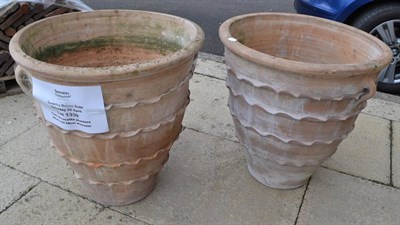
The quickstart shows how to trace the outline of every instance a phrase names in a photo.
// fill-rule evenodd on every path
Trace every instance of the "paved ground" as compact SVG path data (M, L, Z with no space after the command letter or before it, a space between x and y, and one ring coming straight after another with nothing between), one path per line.
M355 129L339 148L338 152L320 168L305 186L296 190L285 191L275 190L265 187L253 179L247 171L243 149L238 144L234 134L234 128L226 105L228 92L224 81L226 74L225 68L217 56L210 60L208 56L203 54L199 60L195 76L191 81L192 100L184 120L185 129L173 147L169 161L159 177L158 184L154 192L141 202L124 207L105 207L92 201L81 190L71 171L51 147L43 127L34 116L31 99L23 94L0 98L0 224L143 224L280 224L285 225L304 224L311 225L330 224L334 225L353 224L389 225L400 224L400 105L397 101L382 95L369 101L369 105L358 119Z

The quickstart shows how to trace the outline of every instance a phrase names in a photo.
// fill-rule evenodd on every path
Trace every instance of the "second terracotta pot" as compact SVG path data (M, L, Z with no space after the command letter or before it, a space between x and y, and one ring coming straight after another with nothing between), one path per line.
M272 188L289 189L301 187L325 159L333 155L338 146L353 129L356 118L366 105L366 100L372 97L376 91L375 82L380 72L391 60L392 54L389 48L373 36L348 26L334 22L303 15L272 13L258 13L231 18L222 24L219 31L220 37L225 46L225 60L228 71L227 86L230 93L228 102L240 142L246 150L249 172L260 182Z

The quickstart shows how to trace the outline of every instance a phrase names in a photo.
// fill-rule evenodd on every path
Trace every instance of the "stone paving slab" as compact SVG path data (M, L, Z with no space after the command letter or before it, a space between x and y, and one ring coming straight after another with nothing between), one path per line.
M225 64L218 62L210 60L209 60L199 57L197 61L197 63L195 73L197 73L210 76L213 77L224 80L226 80L227 74L227 72Z
M386 101L382 99L377 98L373 98L369 100L368 101L367 107L363 110L364 113L380 117L386 119L400 122L400 104L395 102L390 101Z
M41 181L37 179L24 174L17 171L9 168L0 164L0 213L4 211L8 207L10 206L17 200L25 193Z
M392 150L392 163L393 183L396 187L400 188L400 123L396 122L393 122L392 124L393 128L393 132L392 139L393 137Z
M228 106L227 107L228 90L225 85L225 81L220 80L197 74L196 73L190 82L191 97L191 102L187 109L184 120L183 125L196 130L206 133L236 141L235 130Z
M320 169L312 178L308 187L298 220L297 225L347 225L351 224L370 225L395 225L399 224L400 218L400 190L350 176L324 169Z
M38 124L33 128L20 136L11 142L5 145L0 147L0 162L15 168L28 174L55 185L74 192L85 197L85 193L81 192L80 186L78 182L74 177L71 169L67 166L66 162L62 159L50 145L50 142L45 128L42 124Z
M216 62L222 63L222 65L224 61L224 57L222 56L212 54L204 52L199 52L198 55L198 57L206 60L210 60Z
M18 95L9 96L4 98L0 98L0 146L4 144L13 138L24 132L32 127L37 124L37 120L31 119L34 117L33 102L31 98L22 94Z
M331 169L372 180L378 181L382 183L389 184L390 182L390 121L377 117L364 114L360 114L356 122L355 130L342 142L337 151L331 158L326 161L323 165Z
M242 149L237 143L200 133L186 128L172 150L170 159L160 175L157 187L147 198L135 204L123 207L118 207L114 209L129 214L143 221L153 224L294 224L305 187L291 191L281 191L268 188L259 183L248 174L244 153Z
M122 225L124 224L145 225L145 223L103 207L84 199L62 190L47 184L41 183L6 211L0 215L1 224L13 225L32 224L52 225L57 224L75 224L79 225L92 224L117 224Z

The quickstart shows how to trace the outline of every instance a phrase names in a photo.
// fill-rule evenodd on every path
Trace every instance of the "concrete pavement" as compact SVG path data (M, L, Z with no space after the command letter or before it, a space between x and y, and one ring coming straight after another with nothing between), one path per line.
M321 167L305 186L295 190L285 191L275 190L265 187L252 178L247 171L244 151L238 143L235 134L233 123L226 105L228 93L225 84L226 70L221 58L206 54L200 54L196 72L190 84L191 94L191 101L184 119L185 129L171 151L170 159L160 174L156 189L145 199L135 204L121 207L105 207L92 201L81 191L77 181L61 157L51 148L44 128L34 116L31 98L22 94L9 96L0 98L0 224L8 225L15 224L204 224L309 224L400 224L400 105L397 97L388 97L383 94L369 101L368 106L357 120L355 130L340 146L336 154Z

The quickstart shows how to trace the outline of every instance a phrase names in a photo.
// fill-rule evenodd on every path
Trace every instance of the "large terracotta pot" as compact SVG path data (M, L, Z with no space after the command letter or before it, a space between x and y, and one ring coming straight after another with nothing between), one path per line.
M222 24L219 31L220 37L225 46L225 60L228 71L227 85L230 95L228 104L235 124L239 140L246 150L249 171L258 181L269 187L283 189L290 189L302 186L323 161L334 153L341 142L353 129L356 118L366 105L366 100L372 97L376 91L375 83L380 72L391 60L392 54L389 48L373 36L345 25L330 21L302 15L273 13L258 13L231 18Z
M18 82L26 93L30 93L29 85L23 77L34 78L53 84L68 86L101 86L108 124L109 132L97 134L91 134L76 130L65 130L43 118L41 107L37 107L38 113L46 126L53 145L74 171L89 196L99 202L109 205L122 205L138 201L148 195L154 188L157 175L168 158L168 152L181 131L181 124L186 107L189 102L189 80L193 73L197 53L201 47L204 39L203 31L199 26L185 19L169 15L150 12L122 10L106 10L64 15L46 19L28 26L14 36L10 44L11 55L17 63L16 76Z

